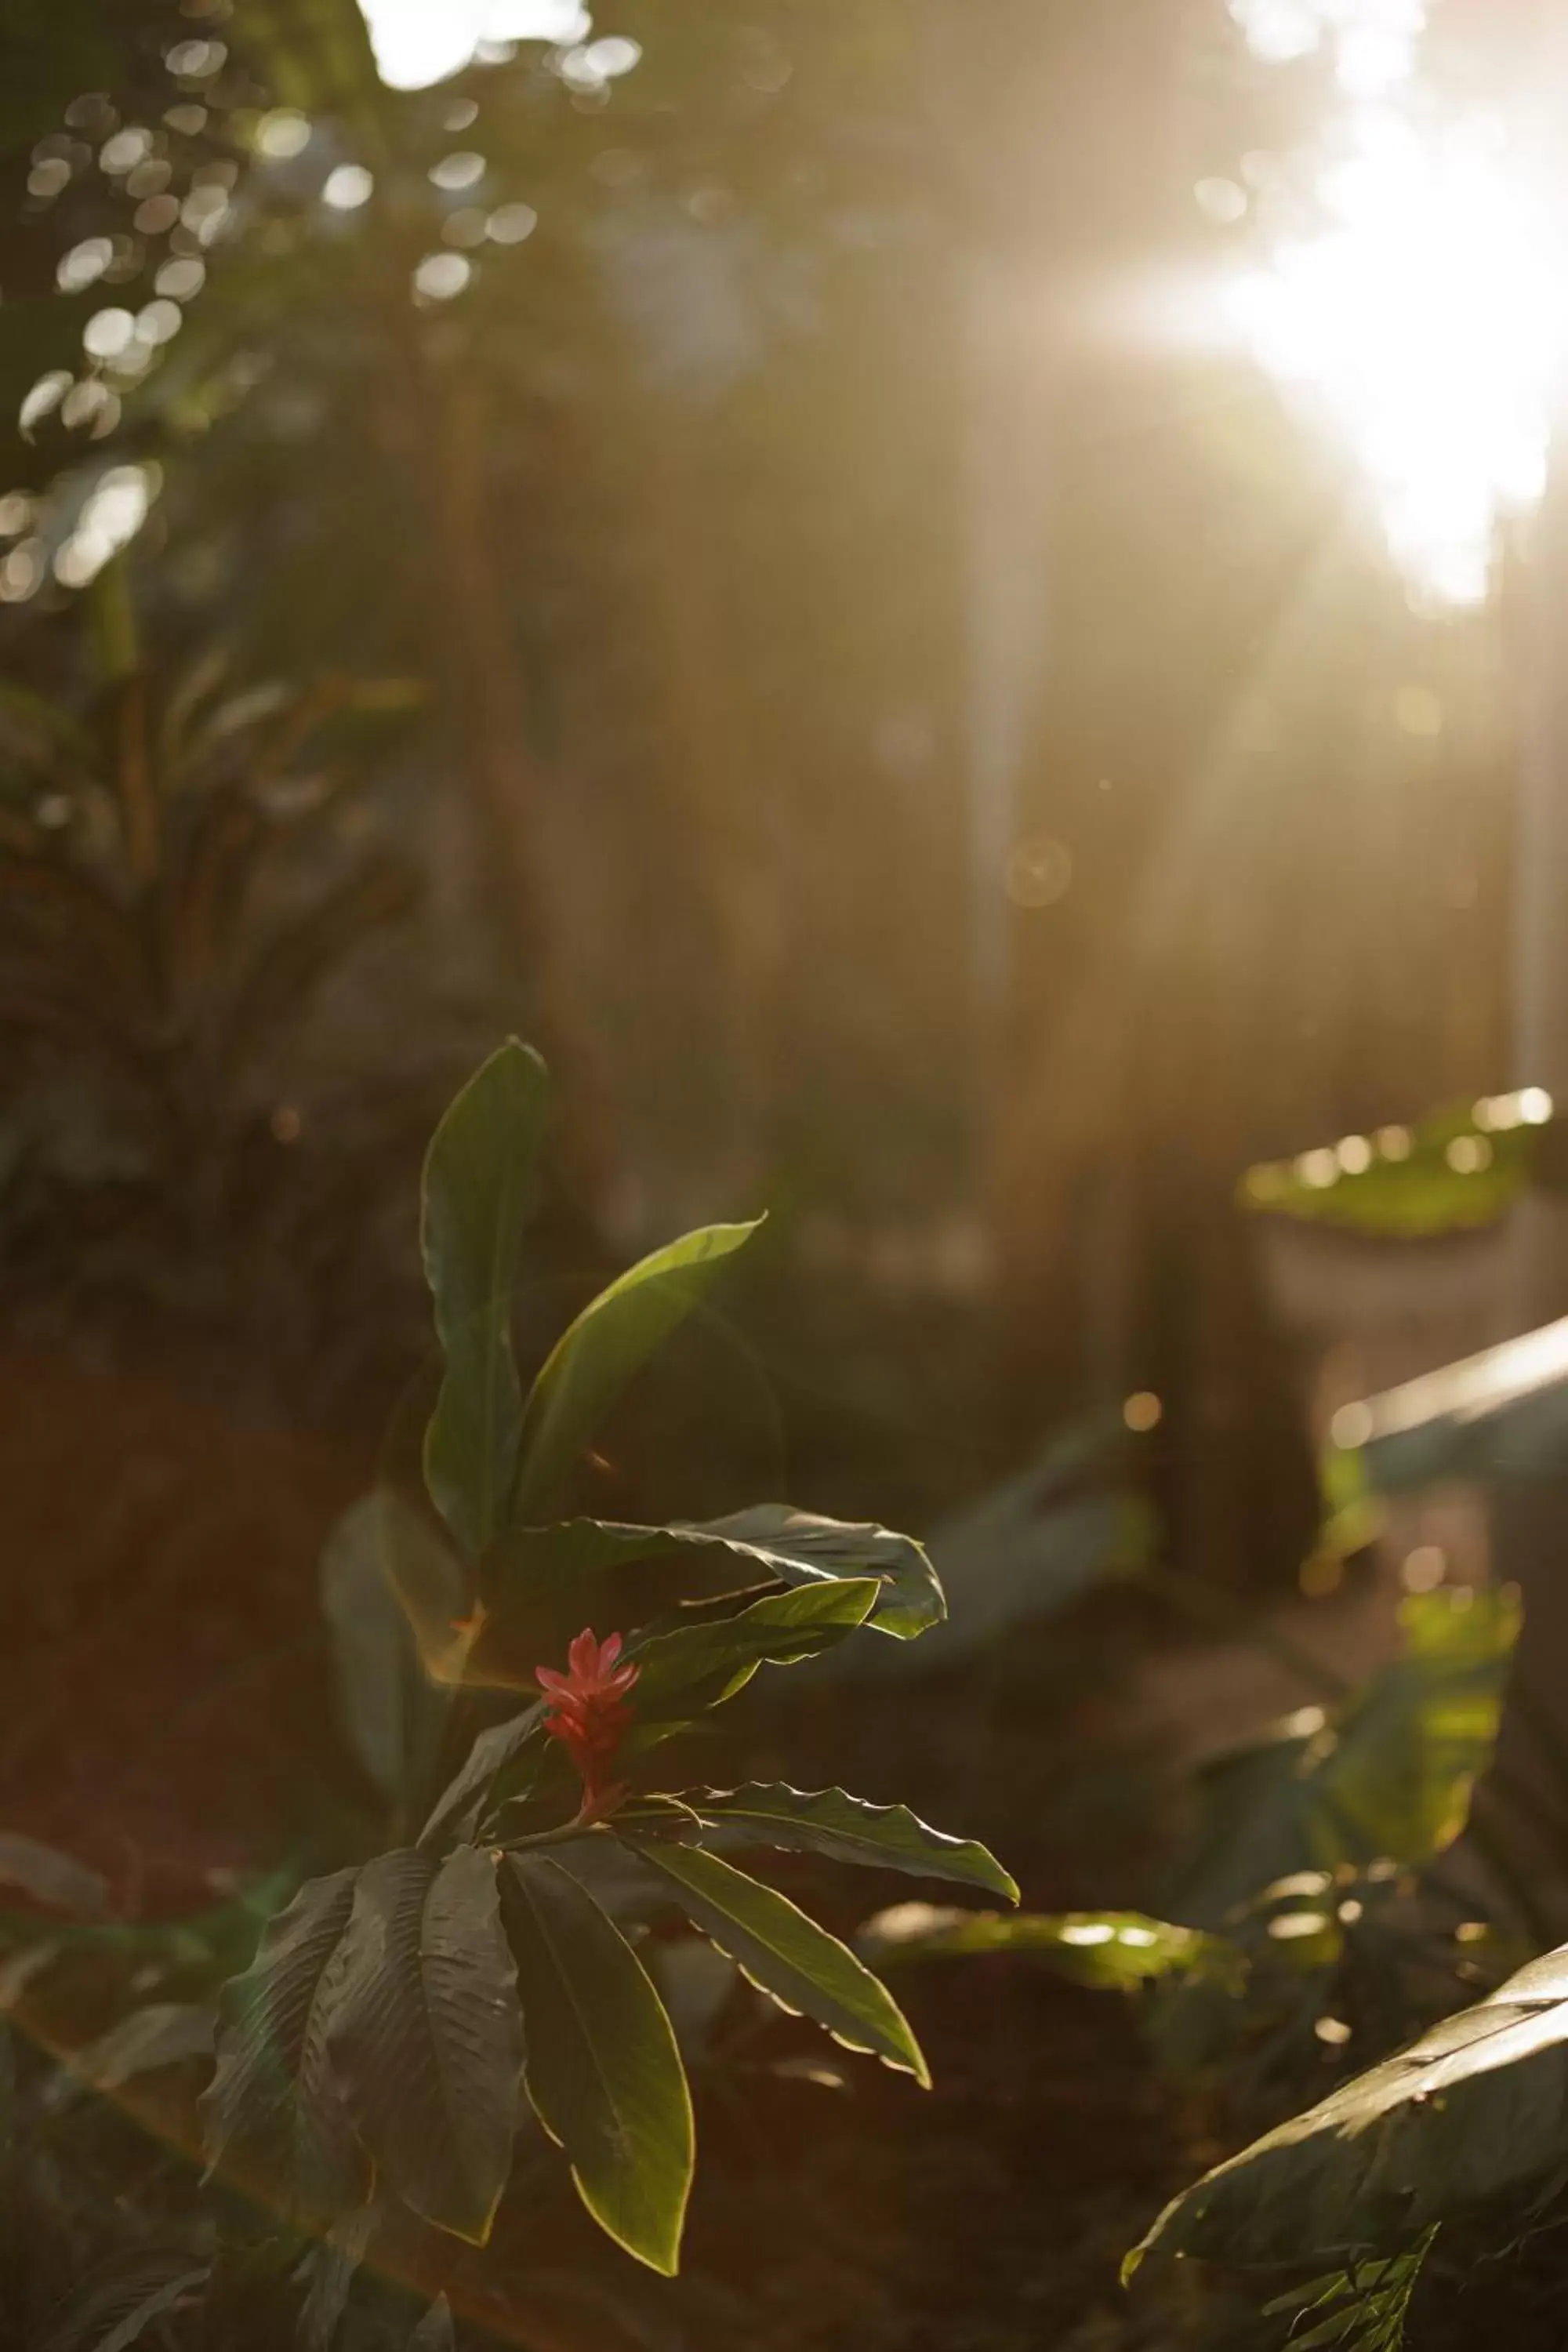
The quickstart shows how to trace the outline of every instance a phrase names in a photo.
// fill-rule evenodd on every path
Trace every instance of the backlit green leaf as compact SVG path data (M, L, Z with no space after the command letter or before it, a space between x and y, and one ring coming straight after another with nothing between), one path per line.
M1456 2216L1510 2197L1553 2172L1563 2162L1563 2116L1568 2110L1568 1946L1528 1965L1485 2000L1438 2023L1406 2050L1343 2085L1202 2179L1170 2204L1128 2262L1130 2270L1148 2253L1185 2253L1233 2263L1299 2263L1303 2256L1397 2243Z
M683 1720L735 1695L764 1663L793 1664L819 1654L861 1626L874 1609L880 1587L871 1579L811 1585L761 1599L731 1617L704 1621L637 1641L626 1649L640 1673L630 1700L639 1727Z
M737 1963L748 1979L790 2012L808 2016L847 2047L871 2053L929 2086L929 2072L911 2029L884 1986L852 1952L780 1894L710 1853L689 1846L660 1843L627 1831L617 1833L668 1886L671 1898L703 1934Z
M1339 1710L1303 1709L1269 1741L1218 1760L1202 1776L1204 1819L1197 1853L1170 1897L1171 1906L1196 1926L1216 1926L1263 1886L1303 1870L1362 1867L1381 1858L1415 1866L1447 1848L1465 1824L1472 1786L1489 1758L1497 1733L1504 1682L1520 1626L1519 1596L1507 1587L1440 1591L1406 1599L1400 1610L1404 1649Z
M816 1853L834 1859L973 1885L1016 1903L1016 1884L984 1846L933 1830L903 1805L876 1806L837 1789L805 1793L784 1785L749 1784L731 1792L687 1791L681 1801L700 1817L704 1831L717 1831L725 1843Z
M1561 1191L1568 1171L1568 1122L1552 1118L1550 1099L1538 1088L1517 1094L1449 1105L1409 1127L1389 1127L1305 1152L1293 1160L1259 1164L1247 1171L1239 1193L1244 1207L1380 1237L1420 1238L1474 1228L1495 1222L1531 1187Z
M530 1522L547 1514L583 1450L634 1375L708 1294L731 1256L756 1233L758 1222L702 1228L661 1248L627 1270L583 1309L553 1349L533 1384L524 1411L512 1519Z
M543 1856L513 1855L503 1878L505 1916L516 1960L528 2039L527 2084L541 2121L566 2151L583 2201L608 2233L640 2260L667 2275L675 2273L694 2158L693 2124L686 2078L669 2021L646 1971L616 1927L578 1880Z
M868 1921L856 1937L858 1949L881 1969L916 1960L1022 1953L1037 1957L1058 1973L1096 1988L1122 1989L1172 1976L1201 1974L1221 1979L1237 1990L1239 1964L1232 1948L1218 1938L1136 1913L1016 1915L969 1911L911 1903L896 1906Z
M510 1337L510 1315L519 1266L523 1222L544 1118L547 1084L543 1064L533 1051L511 1038L490 1057L449 1106L430 1143L424 1171L422 1246L446 1365L440 1395L425 1440L426 1477L433 1499L471 1558L477 1558L502 1525L517 1463L522 1407Z
M590 1583L605 1571L685 1551L699 1555L752 1582L773 1579L795 1584L875 1576L882 1587L869 1623L906 1640L942 1622L946 1611L942 1589L922 1546L910 1538L872 1524L839 1522L780 1504L767 1504L710 1522L646 1526L576 1518L544 1528L512 1528L499 1540L493 1559L501 1608L510 1591L525 1605L531 1592L547 1601L552 1591Z
M1411 2248L1390 2257L1350 2261L1342 2268L1265 2305L1265 2316L1290 2316L1289 2352L1401 2352L1411 2300L1436 2231L1431 2230Z

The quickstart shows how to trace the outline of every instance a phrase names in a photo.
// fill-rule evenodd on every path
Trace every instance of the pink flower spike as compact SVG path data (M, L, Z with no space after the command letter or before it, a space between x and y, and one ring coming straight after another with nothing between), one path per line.
M632 1718L625 1697L638 1677L636 1664L618 1664L624 1641L616 1632L599 1643L588 1627L569 1644L567 1673L540 1665L534 1676L546 1696L545 1732L565 1745L583 1779L583 1803L579 1818L585 1825L604 1817L620 1802L624 1792L611 1779L612 1768Z

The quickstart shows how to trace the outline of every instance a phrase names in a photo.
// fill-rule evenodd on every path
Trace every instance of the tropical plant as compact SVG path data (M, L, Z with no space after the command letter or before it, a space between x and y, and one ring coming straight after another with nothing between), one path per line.
M575 1318L524 1391L510 1328L525 1213L544 1119L545 1073L537 1056L512 1040L464 1088L437 1129L425 1168L423 1240L445 1370L423 1444L427 1506L384 1493L352 1514L326 1570L350 1721L366 1767L405 1804L482 1684L536 1692L523 1710L480 1731L417 1830L392 1850L306 1884L266 1930L253 1963L223 1994L215 2074L202 2102L210 2164L278 2218L327 2231L330 2252L307 2260L317 2342L326 2267L345 2285L359 2258L415 2227L479 2247L490 2238L521 2135L534 2164L554 2146L588 2210L614 2241L657 2272L675 2271L694 2160L693 2115L681 2053L661 1991L672 1929L694 1930L777 2003L923 2084L927 2065L903 2013L863 1960L737 1858L781 1850L951 1880L1016 1901L1013 1881L984 1848L931 1829L905 1809L779 1785L668 1790L657 1768L664 1745L737 1693L762 1666L818 1656L864 1627L906 1641L940 1622L943 1596L921 1548L910 1538L770 1504L702 1525L635 1526L552 1515L569 1496L583 1451L637 1371L703 1297L756 1226L721 1225L687 1235L625 1273Z

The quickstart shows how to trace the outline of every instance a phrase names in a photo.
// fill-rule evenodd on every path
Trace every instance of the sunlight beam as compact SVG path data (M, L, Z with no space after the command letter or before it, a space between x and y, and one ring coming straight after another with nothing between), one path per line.
M1419 0L1230 0L1231 9L1258 55L1280 61L1328 48L1346 102L1320 143L1306 223L1287 232L1278 221L1264 232L1265 260L1233 289L1232 312L1259 362L1348 446L1367 479L1394 558L1415 588L1443 604L1479 604L1489 594L1500 523L1538 503L1545 484L1551 393L1562 346L1559 258L1500 121L1479 115L1445 120L1417 73L1426 12Z

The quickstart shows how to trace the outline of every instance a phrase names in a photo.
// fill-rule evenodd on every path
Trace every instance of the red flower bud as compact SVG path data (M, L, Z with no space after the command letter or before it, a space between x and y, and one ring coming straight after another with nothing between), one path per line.
M625 1792L611 1780L611 1770L632 1718L625 1698L637 1679L637 1664L618 1664L623 1637L616 1632L600 1643L587 1628L569 1646L567 1673L542 1666L536 1668L536 1679L547 1696L545 1732L564 1744L583 1780L582 1820L590 1821L613 1809Z

